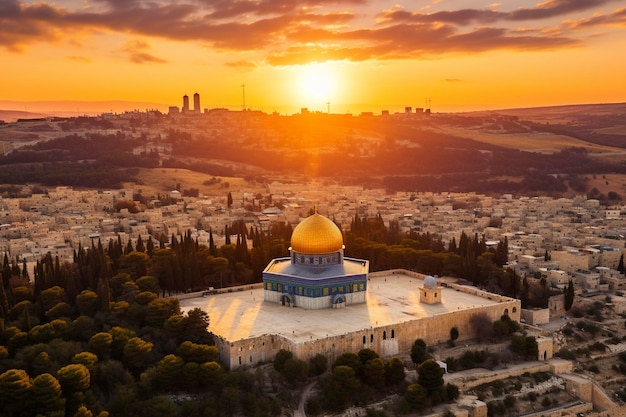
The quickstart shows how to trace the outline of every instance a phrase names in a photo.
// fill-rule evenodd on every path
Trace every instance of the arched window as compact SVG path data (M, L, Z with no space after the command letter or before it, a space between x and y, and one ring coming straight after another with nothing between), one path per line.
M370 343L373 343L374 339L374 337L372 333L370 336Z
M386 340L387 336L386 338L386 331L384 331L383 334L383 340Z
M395 331L393 328L391 331L391 339L394 339L395 337Z
M363 336L363 344L366 344L366 336Z
M513 307L512 310L513 313L516 313L517 309L516 307Z

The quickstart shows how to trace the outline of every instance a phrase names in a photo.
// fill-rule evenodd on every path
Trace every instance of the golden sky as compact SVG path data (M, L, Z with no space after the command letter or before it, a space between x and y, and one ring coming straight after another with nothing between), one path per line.
M510 0L499 4L473 0L59 0L51 1L0 0L0 101L72 100L83 101L118 100L155 103L182 106L182 95L200 94L202 108L223 107L241 109L244 99L247 108L290 114L305 106L311 110L356 113L362 111L398 110L406 106L423 107L429 98L434 112L626 101L626 0L548 0L541 2Z

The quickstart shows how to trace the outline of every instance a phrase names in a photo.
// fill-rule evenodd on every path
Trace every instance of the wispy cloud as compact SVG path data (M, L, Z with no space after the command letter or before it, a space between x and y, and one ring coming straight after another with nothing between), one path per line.
M163 63L167 62L167 61L150 54L147 51L151 49L150 45L146 42L141 40L134 40L126 43L122 49L128 56L131 62L140 64L147 63Z
M447 54L472 54L495 50L550 50L584 45L585 36L579 31L594 27L626 27L626 8L607 14L596 13L599 7L620 0L547 0L533 6L509 11L500 11L501 5L496 2L484 9L468 8L427 13L407 10L411 3L380 11L367 22L363 9L371 10L377 3L373 0L182 0L176 3L160 0L94 0L88 9L62 8L51 2L28 3L17 0L1 0L0 5L0 47L15 52L25 51L29 44L62 39L67 31L98 32L199 43L224 52L253 51L260 60L275 66L332 60L347 60L352 61L429 58ZM162 63L167 61L149 53L149 47L130 43L123 49L132 61L138 63ZM523 30L512 26L524 22ZM541 24L551 19L545 28ZM589 11L589 17L580 16Z
M578 30L597 27L617 26L626 28L626 8L622 8L614 11L613 13L602 15L595 15L589 18L575 20L573 21L565 21L564 26L570 30Z
M84 63L91 63L92 61L92 60L86 57L82 56L67 56L67 59L77 62Z
M255 68L257 66L253 62L241 60L239 61L234 61L225 63L226 66L233 68L235 68L247 70Z

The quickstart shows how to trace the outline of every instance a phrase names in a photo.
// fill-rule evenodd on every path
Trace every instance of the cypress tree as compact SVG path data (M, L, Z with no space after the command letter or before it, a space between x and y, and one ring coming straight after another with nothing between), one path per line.
M215 244L212 232L212 229L210 229L209 232L209 251L211 255L211 256L216 257L217 255L217 248Z
M225 227L225 245L231 245L230 232L227 224Z
M143 240L141 237L141 235L139 235L137 241L136 247L136 251L144 253L146 252L146 249L144 245Z
M124 253L127 254L131 253L133 250L132 242L130 238L129 237Z
M565 292L564 303L564 307L566 311L570 310L573 304L575 293L573 282L574 281L570 280L567 288Z

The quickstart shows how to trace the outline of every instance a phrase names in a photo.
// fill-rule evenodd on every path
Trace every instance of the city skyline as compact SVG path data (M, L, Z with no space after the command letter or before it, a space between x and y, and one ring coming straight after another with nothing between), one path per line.
M626 3L622 0L550 0L540 3L516 1L489 4L472 0L461 4L452 0L404 2L361 0L336 0L197 2L192 0L151 2L114 0L45 2L7 0L0 7L0 44L5 82L0 93L0 102L68 101L83 102L113 101L142 102L180 106L182 94L200 93L204 108L220 107L292 112L304 107L314 111L347 112L397 110L404 106L423 107L429 98L435 111L459 111L625 101L626 82L623 78L626 61L617 51L626 50Z

